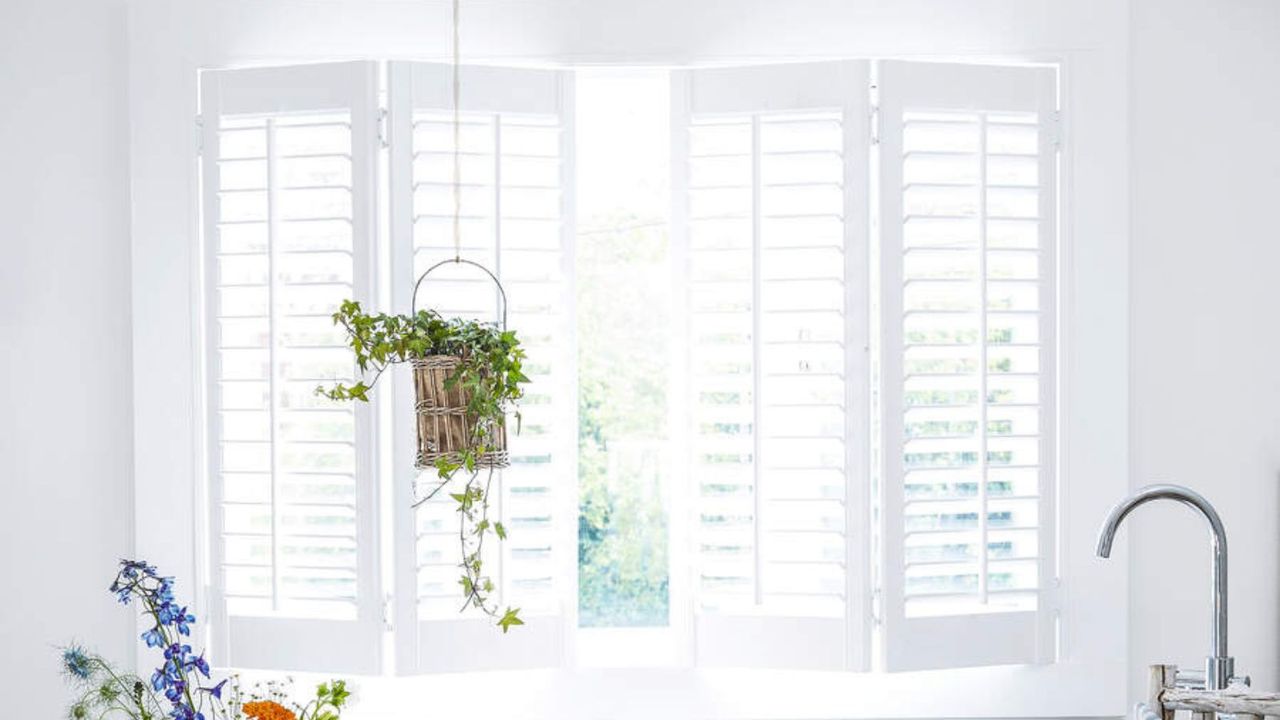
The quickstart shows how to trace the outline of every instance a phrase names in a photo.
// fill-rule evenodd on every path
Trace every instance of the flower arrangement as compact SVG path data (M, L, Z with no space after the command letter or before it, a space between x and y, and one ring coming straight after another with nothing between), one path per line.
M62 648L62 670L79 694L68 710L71 720L126 718L133 720L159 720L166 717L175 720L338 720L350 696L344 681L336 680L318 685L314 697L304 704L291 703L279 683L267 683L266 690L242 691L236 675L212 683L211 670L203 654L196 654L182 638L188 637L197 618L174 598L172 577L161 576L153 566L141 561L123 560L110 590L123 605L137 601L153 625L140 636L147 646L160 651L164 660L145 683L139 676L120 671L102 657L75 644Z

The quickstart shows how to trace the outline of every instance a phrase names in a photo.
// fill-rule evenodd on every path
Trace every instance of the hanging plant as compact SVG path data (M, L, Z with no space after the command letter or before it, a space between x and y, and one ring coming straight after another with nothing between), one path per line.
M472 606L495 618L504 632L522 623L518 608L501 610L490 598L495 584L483 570L482 554L486 537L507 538L503 524L489 519L490 493L494 470L509 465L506 443L506 417L514 413L519 431L519 414L515 406L529 380L521 369L525 355L516 333L494 323L457 319L445 320L434 310L419 310L410 315L368 314L357 301L347 300L333 316L335 324L344 327L362 377L354 383L317 388L317 393L336 401L368 401L368 395L389 366L407 362L413 366L418 444L415 466L420 470L435 469L437 482L413 504L417 507L449 486L458 511L464 609ZM465 480L451 484L461 471Z
M461 158L459 0L453 0L453 124L452 178L454 259L436 263L419 276L413 292L414 308L410 315L367 314L355 300L345 300L332 319L346 330L362 378L350 386L340 382L331 388L318 387L317 393L337 401L368 401L368 394L390 365L407 362L412 365L416 400L417 470L433 468L439 481L413 507L432 499L463 471L465 482L452 484L451 498L457 503L464 610L471 606L495 618L505 634L514 625L523 625L518 608L501 610L490 598L495 584L483 571L484 540L491 534L504 541L507 533L501 522L489 521L490 493L495 469L508 466L506 418L509 411L516 416L518 433L520 416L514 407L529 380L521 370L525 354L515 333L506 329L506 293L496 275L481 264L461 258ZM496 285L501 302L501 325L460 319L445 320L436 311L415 309L418 290L429 274L448 263L472 265L485 273Z

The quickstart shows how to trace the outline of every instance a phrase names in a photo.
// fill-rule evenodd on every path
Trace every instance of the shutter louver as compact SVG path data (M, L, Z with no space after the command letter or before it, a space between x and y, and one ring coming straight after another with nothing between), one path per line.
M372 65L355 63L267 70L209 72L203 78L206 149L204 174L208 252L210 453L214 510L213 553L228 646L222 649L232 666L371 672L379 667L373 473L368 446L369 409L327 401L314 395L315 386L353 378L355 363L330 317L344 299L369 297L368 260L372 184L371 125L360 113L372 114ZM352 640L366 653L336 652L343 645L315 637L319 631ZM275 103L272 90L289 87L289 99Z
M691 501L698 661L707 664L844 668L851 656L849 614L859 604L849 598L860 570L848 533L857 451L847 446L851 399L863 385L849 382L851 335L846 313L867 312L864 302L847 292L850 268L847 243L856 236L845 207L850 176L867 170L856 147L848 147L849 123L861 131L866 85L865 67L857 62L689 72L676 82L676 99L678 146L676 186L687 193L685 252L687 256Z
M565 176L572 161L567 79L562 73L464 67L461 121L461 256L492 269L508 292L508 327L518 332L529 357L524 371L532 379L520 404L519 433L509 417L511 466L494 474L494 487L500 490L490 513L508 527L507 541L488 545L486 563L498 588L493 599L503 607L519 607L526 625L505 636L474 608L460 615L458 520L454 502L442 494L414 512L416 587L415 623L422 631L400 655L407 667L424 671L546 666L561 660L566 607L576 592L571 570L576 568L576 405L571 296L572 223ZM453 258L453 118L447 65L392 63L393 122L412 142L395 148L394 185L411 184L411 194L397 188L409 207L392 207L397 244L408 244L413 264L396 270L397 281L410 289L417 276L436 263ZM498 317L499 299L494 283L473 268L444 266L423 283L417 305L443 314L492 321ZM429 471L418 478L419 491L434 486L435 474ZM473 645L473 655L454 652L461 637Z
M885 604L887 665L890 670L1035 661L1049 653L1044 591L1052 572L1052 493L1054 469L1054 217L1056 159L1050 136L1056 95L1053 70L884 63L881 78L881 141L884 325Z

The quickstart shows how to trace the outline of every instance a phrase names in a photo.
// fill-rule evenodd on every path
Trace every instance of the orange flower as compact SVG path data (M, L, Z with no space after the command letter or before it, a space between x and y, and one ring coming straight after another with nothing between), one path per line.
M257 720L296 720L296 714L280 704L273 701L256 701L247 703L243 707L244 713L250 718Z

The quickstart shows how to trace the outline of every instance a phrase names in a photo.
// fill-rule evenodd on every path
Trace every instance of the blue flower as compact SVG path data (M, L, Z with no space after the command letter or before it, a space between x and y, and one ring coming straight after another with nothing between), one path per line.
M153 596L157 602L162 604L172 602L174 598L173 591L173 577L163 577L159 579L159 584L155 591Z
M188 667L196 669L208 679L210 676L210 669L206 660L205 660L202 655L192 658L189 662Z
M121 568L120 575L130 580L135 580L142 576L150 577L154 577L156 573L156 568L143 561L122 559L120 562Z
M187 608L183 607L173 613L172 624L175 625L179 633L183 635L190 635L190 630L189 624L197 621L194 615L187 612Z
M173 702L177 702L182 699L187 684L181 680L175 680L170 683L164 692L166 698Z
M166 660L176 661L180 664L185 664L189 657L191 652L191 646L189 645L174 643L167 647L164 652L164 656Z
M222 691L228 680L224 679L216 685L212 687L203 687L199 689L207 693L220 700L222 696ZM205 671L206 677L208 676L207 670Z
M137 599L154 618L157 625L140 635L148 647L162 648L164 661L153 673L150 679L152 689L163 694L173 704L168 716L174 720L204 720L204 716L188 701L189 691L205 692L220 700L226 680L210 688L202 687L197 676L210 677L210 668L203 656L195 656L190 645L177 642L166 645L166 627L173 627L177 632L175 636L189 636L196 617L174 599L174 578L159 575L156 568L142 561L122 560L117 576L109 589L125 604Z
M170 717L176 720L204 720L203 714L195 711L193 708L181 703L174 703L173 709L169 713Z
M62 656L64 671L69 677L80 680L88 680L92 672L92 667L90 659L84 650L78 646L72 646L64 649Z

